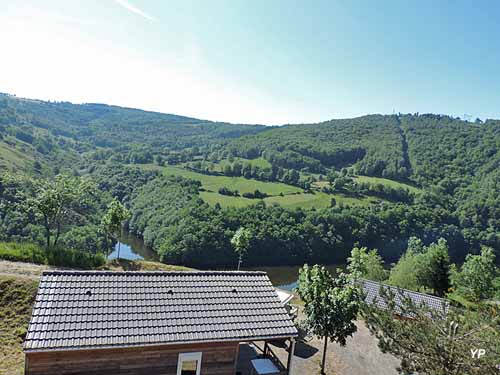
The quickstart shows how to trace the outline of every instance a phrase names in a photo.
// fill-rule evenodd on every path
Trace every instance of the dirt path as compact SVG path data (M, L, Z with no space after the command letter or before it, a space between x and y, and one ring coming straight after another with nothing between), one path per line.
M52 269L53 267L42 265L30 263L19 262L15 262L0 260L0 275L9 276L24 277L36 280L40 279L40 276L44 270Z

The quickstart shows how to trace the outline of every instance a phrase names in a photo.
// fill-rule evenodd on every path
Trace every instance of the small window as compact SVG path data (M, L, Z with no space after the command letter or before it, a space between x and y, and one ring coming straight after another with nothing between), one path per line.
M179 355L177 371L177 375L200 375L202 352L196 352L194 353L180 353Z

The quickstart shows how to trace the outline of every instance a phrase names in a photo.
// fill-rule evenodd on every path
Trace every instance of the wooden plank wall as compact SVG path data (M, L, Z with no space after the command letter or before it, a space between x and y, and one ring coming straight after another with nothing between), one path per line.
M171 345L128 348L101 349L95 350L80 350L53 352L26 353L26 375L150 375L176 375L179 353L202 351L201 375L233 375L235 371L235 365L237 358L238 342L227 343L194 344L188 345Z

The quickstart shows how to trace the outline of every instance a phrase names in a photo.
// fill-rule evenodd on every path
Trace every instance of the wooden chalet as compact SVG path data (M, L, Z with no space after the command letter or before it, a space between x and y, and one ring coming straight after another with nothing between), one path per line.
M161 272L51 271L42 275L24 346L26 375L113 375L117 374L138 375L224 375L244 373L249 366L241 363L240 348L243 343L264 342L264 353L254 358L252 371L271 366L281 374L289 374L297 331L266 274L261 272ZM287 365L280 364L270 353L268 341L285 340L289 348Z

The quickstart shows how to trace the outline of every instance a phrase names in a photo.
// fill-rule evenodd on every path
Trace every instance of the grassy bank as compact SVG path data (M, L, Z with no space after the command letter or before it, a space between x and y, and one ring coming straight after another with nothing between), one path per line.
M85 252L62 248L51 249L47 250L36 244L30 243L0 242L0 259L12 261L24 262L74 268L90 269L101 266L105 263L105 258L103 254L94 254L89 252Z
M35 298L38 282L28 278L3 276L0 275L0 374L22 374L24 369L24 358L22 350L22 344L28 325L31 313L32 306Z

